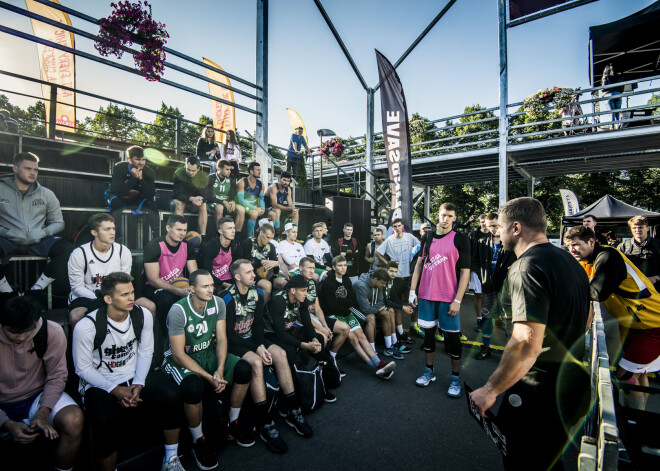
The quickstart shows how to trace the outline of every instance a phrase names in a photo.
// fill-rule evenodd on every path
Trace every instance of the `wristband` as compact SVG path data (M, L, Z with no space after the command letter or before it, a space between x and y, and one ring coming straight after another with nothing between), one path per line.
M455 298L453 302L455 302L461 304L461 300L456 299Z

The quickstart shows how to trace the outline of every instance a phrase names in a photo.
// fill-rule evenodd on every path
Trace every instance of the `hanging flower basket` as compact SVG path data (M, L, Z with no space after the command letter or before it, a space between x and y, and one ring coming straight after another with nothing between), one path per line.
M320 150L327 157L331 156L337 160L339 160L343 155L345 147L341 138L339 137L335 137L323 143Z
M169 35L165 29L165 25L152 19L151 6L147 1L132 3L127 1L110 4L114 9L111 15L100 20L99 40L95 43L96 50L103 56L115 55L117 58L121 58L126 49L135 43L142 45L140 50L133 53L135 64L141 74L149 81L159 81L164 71L164 64L166 56L164 46Z
M575 91L571 88L561 88L556 86L551 88L540 90L536 93L525 98L523 107L528 116L532 118L539 117L540 119L550 103L554 103L554 107L557 109L561 109L566 107L570 104Z

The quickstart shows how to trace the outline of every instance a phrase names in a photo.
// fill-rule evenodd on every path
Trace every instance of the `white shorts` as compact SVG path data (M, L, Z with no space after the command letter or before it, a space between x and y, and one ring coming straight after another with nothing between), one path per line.
M481 282L477 273L473 271L471 271L469 284L467 289L472 290L476 294L481 294L482 290Z
M54 417L56 416L59 411L68 406L74 405L77 406L77 404L67 393L63 392L47 418L47 423L52 426ZM40 408L40 400L43 393L37 396L31 406L29 410L28 417L23 420L28 426Z

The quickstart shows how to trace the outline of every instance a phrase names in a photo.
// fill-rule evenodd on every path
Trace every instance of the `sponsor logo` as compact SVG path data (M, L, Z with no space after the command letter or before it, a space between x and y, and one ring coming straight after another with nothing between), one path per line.
M37 198L32 200L32 206L35 207L39 207L46 206L46 202L44 200L40 198Z
M193 333L194 331L194 327L192 324L187 327L187 331L190 333Z
M207 315L211 315L215 314L216 310L216 308L214 307L207 309Z

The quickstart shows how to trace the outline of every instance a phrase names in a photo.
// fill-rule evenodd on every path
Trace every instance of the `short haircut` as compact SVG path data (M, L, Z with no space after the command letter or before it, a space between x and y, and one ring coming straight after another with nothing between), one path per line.
M401 218L396 218L392 220L391 225L393 226L398 223L404 224L403 223L403 222Z
M339 256L335 256L332 260L332 266L335 267L338 263L342 262L346 262L346 257L342 255L337 255Z
M312 229L312 231L316 230L318 228L323 228L325 227L325 223L321 222L316 222L318 223L313 224Z
M129 147L126 151L126 152L129 158L143 158L144 156L144 149L141 147L136 145Z
M443 210L457 212L457 208L455 204L448 202L444 202L446 203L442 203L439 209L439 211Z
M195 286L197 285L197 281L200 276L211 276L210 272L204 269L200 269L193 271L189 276L189 285L191 286Z
M587 214L582 217L583 220L587 218L592 218L596 223L598 220L598 218L592 214Z
M371 274L371 278L374 279L385 282L389 282L390 281L390 277L385 268L378 268Z
M382 233L385 232L381 229L383 228L377 227L375 228L374 228L373 232L378 232Z
M112 272L104 277L101 283L100 290L103 296L111 295L114 291L117 284L121 284L132 283L133 277L129 274L122 272Z
M491 220L498 219L498 214L496 213L491 212L491 213L486 214L485 217L486 220Z
M186 163L189 165L194 166L198 166L198 168L201 164L199 158L195 155L191 155L193 156L188 156L186 159Z
M578 239L584 242L588 242L590 239L597 240L594 232L592 229L582 225L576 226L568 230L564 236L564 241Z
M235 276L238 272L240 268L241 265L245 264L249 264L252 265L250 261L246 259L238 259L234 261L233 261L231 265L230 266L230 271L232 278L235 278Z
M628 220L628 224L630 227L634 225L642 225L649 226L649 222L647 218L643 216L634 216Z
M299 262L299 267L301 267L305 264L308 263L312 263L315 267L315 260L311 257L306 256L306 257L301 258Z
M252 171L255 167L260 167L260 164L258 162L254 161L248 165L248 172Z
M352 223L348 222L349 223L345 223L343 227L346 228L352 228L354 227Z
M41 314L41 310L39 304L33 299L28 296L18 296L12 298L6 302L4 308L0 313L0 324L5 327L17 332L25 332L35 327L35 325Z
M115 218L111 214L107 213L98 213L91 216L88 221L89 230L98 231L102 223L107 221L110 222L115 223Z
M218 168L231 167L231 165L229 161L227 160L221 160L217 162L217 164Z
M478 219L480 220L484 219L488 219L487 218L488 215L484 213L481 214L480 214Z
M399 265L399 263L395 261L390 261L383 267L387 270L391 268L396 268L398 271Z
M179 215L174 214L169 216L167 220L166 225L172 227L177 223L186 224L188 223L186 217Z
M263 223L259 228L258 233L263 233L267 231L269 231L275 234L275 229L273 225L269 223Z
M542 204L536 199L529 197L521 197L510 200L500 208L499 213L509 223L518 222L524 227L534 232L545 232L547 225L546 213Z
M37 155L31 152L23 152L16 154L14 157L14 165L19 166L22 162L26 160L34 162L39 163L39 159Z
M222 229L223 225L229 222L233 222L235 221L231 218L227 217L224 217L217 221L217 229Z
M290 180L291 180L292 177L290 173L286 171L283 171L280 175L280 179L286 178Z

